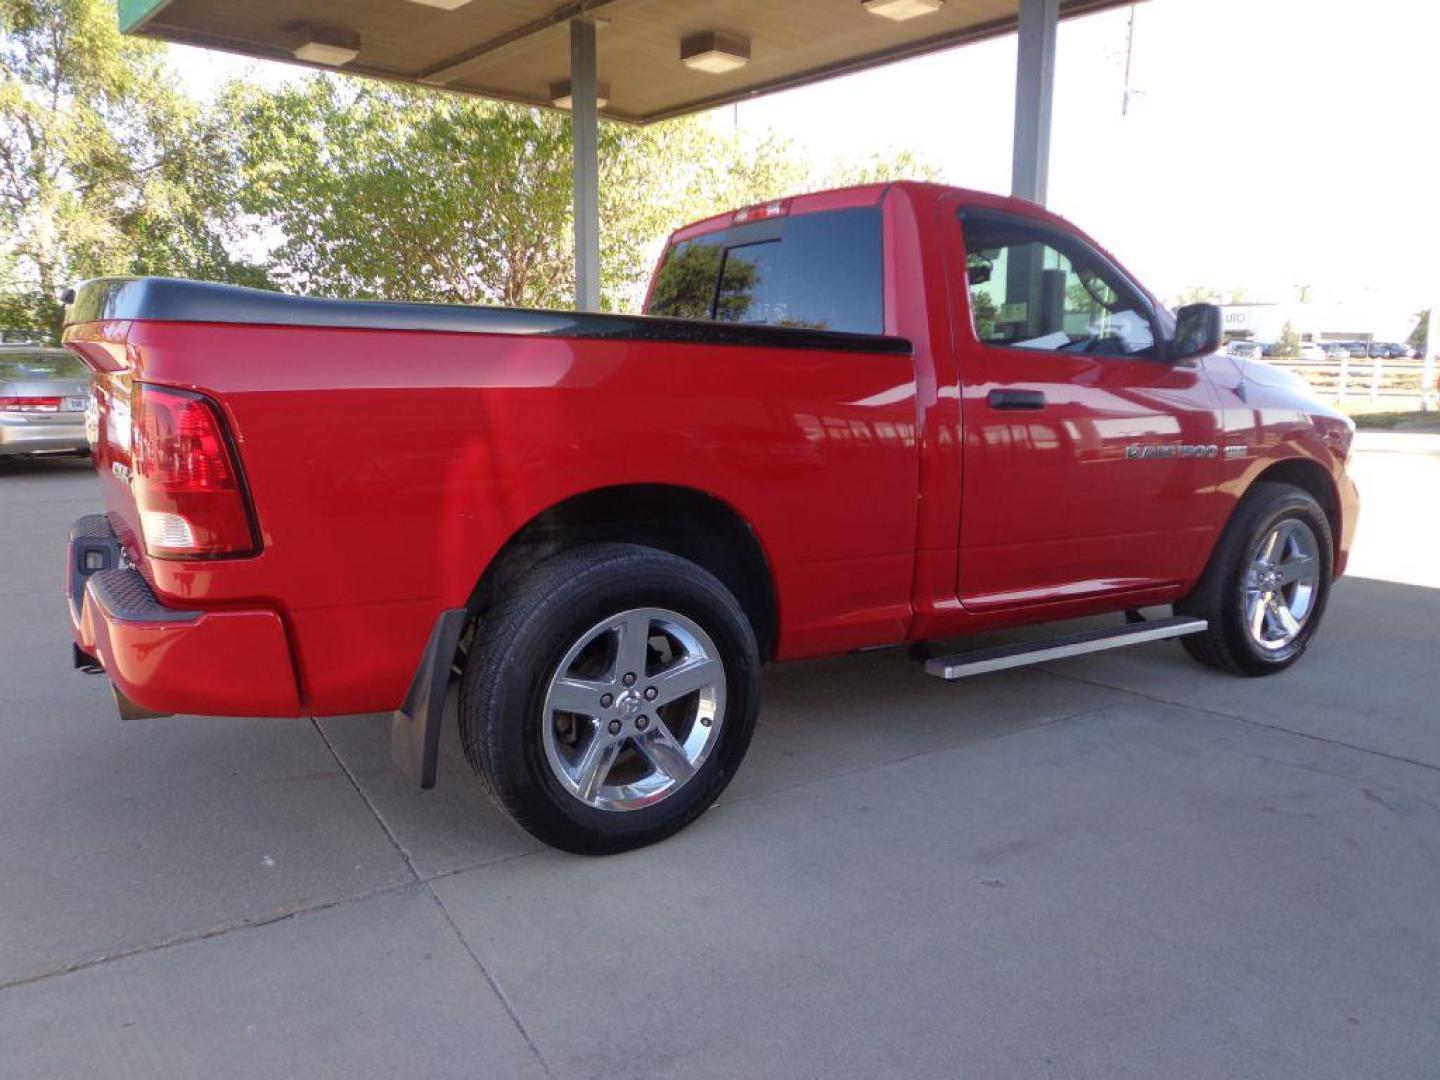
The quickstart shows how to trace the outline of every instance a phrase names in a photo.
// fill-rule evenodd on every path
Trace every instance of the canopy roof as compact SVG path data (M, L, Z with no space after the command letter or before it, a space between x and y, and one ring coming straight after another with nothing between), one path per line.
M576 16L592 17L598 25L598 78L606 101L600 115L623 121L647 123L1016 30L1019 0L947 0L928 13L901 21L880 17L858 0L596 0L556 5L555 0L120 0L121 29L144 36L296 63L295 50L310 40L356 52L351 60L313 66L549 107L570 75L570 39L565 25ZM723 47L749 52L749 61L719 74L697 69L681 61L681 41L713 31ZM1061 0L1060 15L1067 17L1116 6L1129 0Z

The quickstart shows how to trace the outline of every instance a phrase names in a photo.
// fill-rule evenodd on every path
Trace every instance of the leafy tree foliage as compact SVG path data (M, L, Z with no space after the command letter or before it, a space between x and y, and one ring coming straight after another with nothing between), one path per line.
M1416 313L1417 322L1407 339L1408 347L1424 352L1428 347L1428 335L1429 323L1431 312L1429 308Z
M982 289L971 289L971 310L977 337L983 341L995 337L999 314L999 310L993 298Z
M1195 303L1210 303L1234 306L1249 304L1253 302L1247 290L1242 286L1236 285L1224 290L1208 285L1193 285L1176 295L1173 306L1177 307Z
M62 289L84 277L120 273L185 276L341 296L568 307L574 293L570 129L567 115L430 91L318 74L270 92L237 82L204 107L181 92L164 63L164 47L117 33L115 0L0 0L0 326L58 331ZM680 223L726 208L833 185L931 175L912 154L883 155L814 172L789 142L721 131L705 119L692 117L642 128L601 124L602 303L609 308L635 307L666 236ZM234 255L242 250L268 249L260 267Z
M1301 339L1291 322L1287 320L1282 329L1279 340L1274 346L1272 355L1283 358L1300 356Z
M573 230L569 118L558 113L400 87L319 76L271 94L232 86L225 103L233 129L247 132L240 153L246 210L272 222L284 238L273 253L280 280L298 290L339 295L530 306L568 306L573 295ZM644 128L601 124L602 302L612 308L632 300L657 252L656 243L680 223L722 207L767 199L805 187L806 171L788 145L774 140L752 142L713 131L702 119L689 118Z
M58 329L60 291L75 280L104 273L169 273L223 280L259 280L260 274L230 258L223 243L233 222L234 195L215 123L178 91L163 64L161 47L118 34L114 3L109 0L0 0L0 323L46 329L52 336Z
M1178 307L1196 303L1223 303L1220 291L1214 287L1203 285L1195 285L1187 288L1176 295L1174 305Z

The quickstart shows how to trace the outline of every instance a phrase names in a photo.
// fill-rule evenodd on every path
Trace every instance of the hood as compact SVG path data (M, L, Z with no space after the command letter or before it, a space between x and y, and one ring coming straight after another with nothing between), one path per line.
M1287 405L1313 417L1323 417L1341 421L1353 429L1353 425L1348 416L1335 405L1321 399L1316 390L1306 379L1292 370L1257 359L1245 359L1234 357L1241 380L1240 392L1243 399L1254 402L1263 399L1279 404Z
M1321 400L1310 383L1293 371L1258 360L1232 357L1241 375L1240 393L1243 400L1255 405L1263 404L1291 409L1308 417L1310 424L1335 451L1342 462L1348 458L1355 428L1353 420L1335 406Z
M1287 389L1299 392L1309 399L1318 400L1312 387L1305 379L1293 371L1253 358L1232 357L1244 381L1280 389Z

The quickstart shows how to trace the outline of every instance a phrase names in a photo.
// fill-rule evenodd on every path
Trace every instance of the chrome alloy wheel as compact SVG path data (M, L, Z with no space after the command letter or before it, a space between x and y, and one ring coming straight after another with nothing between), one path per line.
M698 771L718 741L725 711L726 676L717 646L701 627L680 613L658 608L642 608L621 612L594 625L574 642L552 673L543 704L542 723L545 755L554 775L569 793L593 809L623 811L651 806L672 795Z
M1313 611L1319 594L1319 575L1321 571L1318 542L1312 529L1302 520L1290 518L1278 522L1262 540L1255 551L1245 582L1246 624L1251 640L1262 649L1272 652L1283 650L1295 642Z

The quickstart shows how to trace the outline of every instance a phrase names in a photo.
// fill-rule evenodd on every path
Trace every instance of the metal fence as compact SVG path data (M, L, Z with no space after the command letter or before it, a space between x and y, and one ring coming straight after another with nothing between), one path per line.
M1419 399L1435 392L1435 386L1424 386L1426 367L1424 360L1389 358L1350 358L1331 360L1307 360L1291 358L1272 358L1268 362L1292 371L1306 379L1321 396L1340 402L1369 402L1376 405L1400 403L1395 399Z

